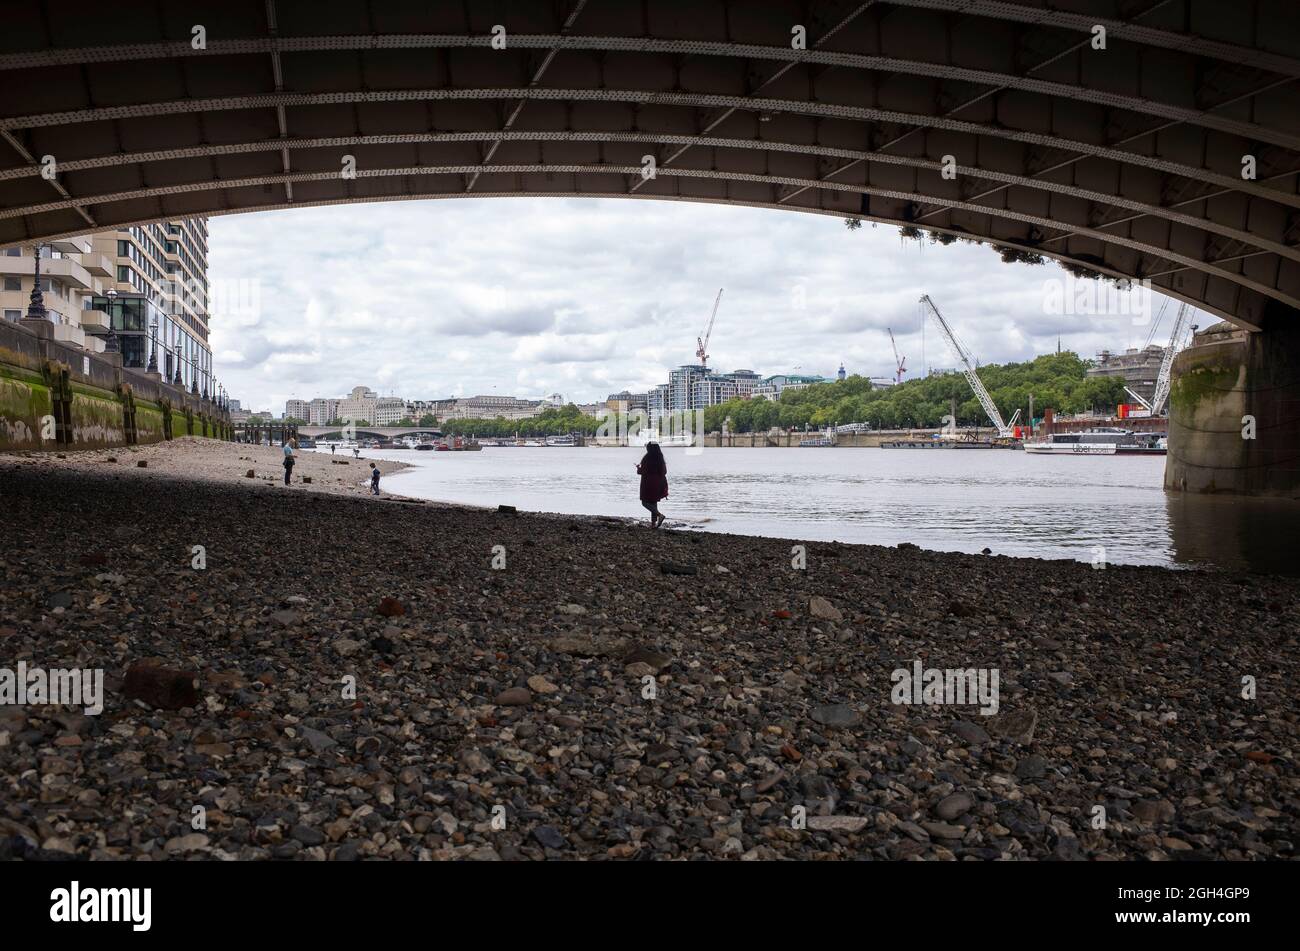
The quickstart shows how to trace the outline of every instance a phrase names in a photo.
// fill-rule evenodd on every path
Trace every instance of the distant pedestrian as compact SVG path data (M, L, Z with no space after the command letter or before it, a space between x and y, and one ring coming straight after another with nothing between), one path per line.
M335 454L337 448L337 444L331 442L330 447L331 451L331 455Z
M292 440L285 443L283 447L284 485L290 485L292 471L295 464L294 443Z
M646 452L642 460L636 467L640 477L640 502L650 513L652 529L660 527L667 518L658 511L658 502L668 496L668 485L666 475L666 463L659 444L651 442L646 445Z
M372 462L370 465L371 472L370 479L370 484L371 494L378 496L380 494L379 487L381 473L376 464Z
M353 448L354 458L359 458L359 448Z

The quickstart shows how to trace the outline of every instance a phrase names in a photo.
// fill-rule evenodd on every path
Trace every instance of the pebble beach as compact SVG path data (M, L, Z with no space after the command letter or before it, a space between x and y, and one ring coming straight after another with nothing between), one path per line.
M479 509L367 494L368 461L303 452L286 488L278 449L189 439L155 446L86 452L0 455L0 666L103 670L103 709L0 702L0 859L302 860L1262 860L1295 858L1300 789L1295 770L1300 580L1279 577L1119 566L809 542L710 533L649 530L644 521ZM897 670L997 671L997 712L968 703L898 703Z

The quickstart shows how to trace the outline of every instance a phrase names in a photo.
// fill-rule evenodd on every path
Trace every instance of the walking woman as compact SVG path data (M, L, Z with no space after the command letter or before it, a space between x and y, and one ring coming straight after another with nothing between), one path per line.
M668 485L666 475L666 463L659 444L651 442L646 445L646 453L636 468L640 476L640 499L642 504L651 514L651 528L659 528L667 518L658 511L658 502L668 496Z

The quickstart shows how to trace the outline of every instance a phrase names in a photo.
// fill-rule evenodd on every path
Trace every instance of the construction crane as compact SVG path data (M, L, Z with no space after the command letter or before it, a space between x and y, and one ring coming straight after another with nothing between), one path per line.
M1019 415L1019 410L1009 425L1004 421L998 409L977 375L973 362L942 315L927 294L920 298L921 304L938 325L944 338L962 364L964 375L1000 437L1006 438L1012 435L1015 422Z
M720 288L708 323L702 336L697 338L697 348L696 355L702 367L707 365L707 348L722 295L724 289Z
M903 375L906 369L905 363L906 357L900 357L892 330L892 328L887 328L893 349L896 363L896 383L901 383Z
M1163 410L1171 389L1171 369L1174 358L1185 346L1185 336L1192 309L1187 303L1182 303L1175 319L1169 343L1165 350L1150 407L1151 416L1158 416Z

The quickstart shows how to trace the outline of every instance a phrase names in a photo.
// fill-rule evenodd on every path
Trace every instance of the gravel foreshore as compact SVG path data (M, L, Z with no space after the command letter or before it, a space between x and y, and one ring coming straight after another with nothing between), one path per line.
M1037 560L809 542L802 570L788 540L648 529L622 520L519 514L366 496L361 471L306 452L290 489L260 477L282 481L278 450L187 439L163 446L89 453L0 455L0 667L103 669L103 712L0 700L0 858L355 859L1294 859L1298 792L1295 766L1300 580ZM917 660L922 667L997 672L997 707L895 703Z

